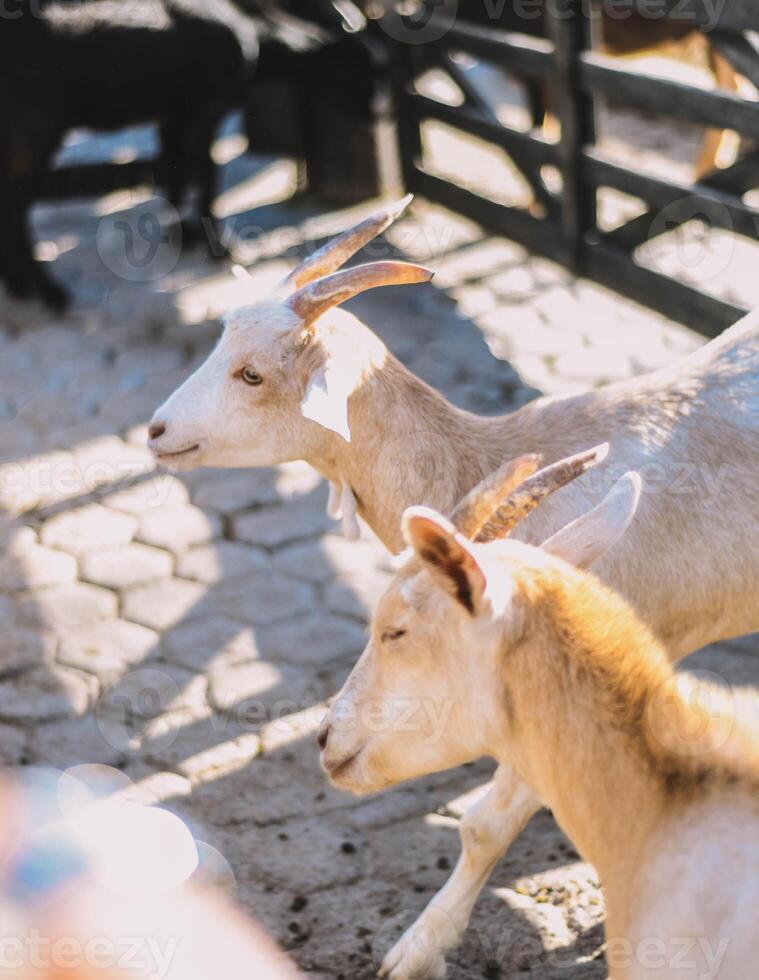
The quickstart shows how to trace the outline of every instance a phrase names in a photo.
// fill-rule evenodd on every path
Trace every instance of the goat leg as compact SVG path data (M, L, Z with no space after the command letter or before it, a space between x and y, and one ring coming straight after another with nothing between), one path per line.
M444 886L431 900L422 913L385 957L379 975L394 980L437 980L446 976L445 953L459 943L467 927L475 903L493 868L532 816L543 805L532 789L508 766L501 765L496 772L494 782L487 794L463 816L460 827L462 850L454 871Z

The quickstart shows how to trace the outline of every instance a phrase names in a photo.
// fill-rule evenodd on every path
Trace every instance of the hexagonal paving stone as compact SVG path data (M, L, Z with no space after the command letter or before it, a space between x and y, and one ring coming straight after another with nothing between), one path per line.
M76 582L70 585L64 585L38 591L21 593L18 602L18 621L32 625L47 627L58 630L72 629L89 624L97 620L116 616L118 603L116 595L108 590L84 583Z
M334 527L335 523L326 513L323 507L304 506L302 501L296 499L291 503L283 504L277 507L267 508L234 517L233 528L235 537L253 544L269 547L275 547L291 541L315 537Z
M0 766L18 766L24 761L26 756L27 734L24 730L8 724L0 724Z
M208 714L206 695L207 682L203 675L195 674L179 666L153 660L131 670L122 677L117 678L104 689L98 702L98 715L109 715L123 719L141 718L152 721L160 715L175 712L199 712L200 716Z
M375 568L368 567L350 574L340 575L327 586L324 596L327 607L338 614L350 616L362 620L368 620L379 598L390 583L392 576L388 573Z
M299 764L301 768L310 767L321 774L318 755L319 751L316 741L316 734L328 711L327 701L315 701L301 710L289 712L268 722L261 728L260 733L263 750L272 761L276 761L281 752L284 756L296 750L299 756Z
M7 555L19 555L24 553L37 542L37 536L34 530L30 527L10 521L3 521L0 525L0 549Z
M171 576L174 562L172 556L166 551L137 543L133 543L119 548L109 548L90 552L82 558L82 578L95 584L114 589L123 589Z
M171 748L179 737L185 738L196 726L212 717L212 712L206 702L206 682L203 676L195 676L173 665L153 661L135 668L105 688L97 703L96 712L98 723L107 730L110 743L125 754L136 759L152 757Z
M6 480L9 474L14 482L17 475L24 472L17 460L26 459L43 450L44 444L40 434L36 429L14 418L10 439L5 432L0 451L0 474L4 479L0 479L0 499L5 507L19 514L33 504L34 498L27 481L22 477L20 484L8 486Z
M46 521L41 530L42 543L77 555L81 555L94 549L113 547L127 544L131 541L137 528L137 521L131 516L110 510L98 504L92 504L59 514Z
M71 453L51 452L13 460L0 467L0 504L11 514L16 514L65 499L82 491L81 476Z
M15 605L9 597L0 595L0 626L9 627L15 620Z
M112 485L139 477L155 469L155 460L147 447L128 444L115 436L108 435L77 446L74 453L84 486L90 489L105 485ZM104 409L119 398L112 395L103 406Z
M209 782L224 778L246 767L261 753L260 737L251 732L236 733L219 718L209 719L194 723L193 730L180 731L176 740L168 747L157 752L152 758L175 769L194 784Z
M31 759L36 763L42 763L63 769L80 764L99 764L111 766L120 766L127 756L112 733L116 731L114 723L98 719L92 712L80 717L66 718L35 726L31 735L29 747Z
M208 591L205 587L197 583L175 578L167 578L156 583L125 591L123 598L122 614L125 618L148 627L161 631L176 624L188 616L199 616L204 613L199 604Z
M301 542L285 546L277 550L272 559L275 566L281 571L317 582L320 582L340 574L375 566L390 568L390 556L382 544L367 531L358 541L350 541L338 533L327 534L317 540Z
M182 624L166 632L161 640L164 659L204 673L215 664L236 664L259 658L257 631L250 625L222 615L212 615L199 620Z
M299 712L321 701L324 695L324 687L318 680L302 670L261 661L251 661L244 664L215 666L208 673L208 699L217 712L234 719L244 730L254 730L274 718L282 718L294 712Z
M187 358L186 352L178 347L161 346L157 343L148 345L136 345L119 353L116 365L116 369L120 375L128 375L132 372L148 375L156 373L162 373L186 364Z
M274 658L301 664L320 665L351 656L357 659L366 644L366 634L358 624L335 615L320 613L298 619L289 619L260 630L257 640L261 655L266 658Z
M94 622L83 628L66 631L61 638L57 660L62 663L104 677L122 673L130 667L143 661L158 648L158 635L146 627L120 619L109 619Z
M129 766L127 772L135 783L133 790L129 792L129 797L145 805L157 805L163 803L171 803L188 797L192 789L191 783L185 778L176 773L166 771L154 772L149 769L137 772L135 767Z
M300 459L279 465L276 469L276 486L280 498L287 501L293 498L298 498L303 502L304 498L320 506L326 506L328 488L322 475L307 463Z
M17 678L0 683L0 719L29 722L54 720L59 718L84 714L96 694L96 682L83 673L55 665L38 668Z
M263 571L271 567L271 557L262 550L251 545L223 540L210 544L193 548L177 558L176 574L181 577L193 579L208 584L213 584L255 571Z
M214 716L209 709L179 709L166 712L148 721L133 734L129 745L133 745L135 755L163 766L169 767L186 776L195 771L195 765L191 760L203 755L225 737L223 721ZM187 767L182 766L187 761Z
M50 631L19 626L14 626L3 630L0 646L0 677L47 663L52 663L56 654L57 640L55 634Z
M281 620L313 610L316 605L315 593L308 584L274 573L257 572L229 582L224 582L207 594L200 611L204 614L225 612L237 619L262 626L270 625Z
M111 493L101 498L101 502L104 506L138 516L157 509L172 509L187 504L189 500L189 494L184 483L176 477L165 473L158 473L140 481L125 489Z
M284 545L278 548L269 558L274 567L285 574L317 583L328 581L335 576L337 572L327 554L324 546L327 539L338 536L330 534L318 538Z
M191 505L186 505L181 507L150 510L142 514L137 536L139 541L177 553L183 552L194 545L202 544L222 534L222 522L217 514L205 512Z
M74 556L35 544L19 554L10 554L0 560L0 590L13 591L51 586L75 581L77 574L77 565Z
M256 506L276 503L279 498L276 482L276 471L268 469L237 471L231 470L211 471L206 479L198 484L193 494L193 501L196 505L217 511L223 514L229 514Z

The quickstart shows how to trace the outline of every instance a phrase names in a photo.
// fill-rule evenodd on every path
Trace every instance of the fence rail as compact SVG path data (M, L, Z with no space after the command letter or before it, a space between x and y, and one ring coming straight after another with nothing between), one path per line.
M592 16L602 8L593 0L554 0L545 7L544 36L527 36L514 31L462 20L437 30L434 15L428 22L433 42L401 46L398 94L403 172L410 189L472 219L492 231L520 242L533 251L556 259L581 273L710 336L716 335L746 311L740 306L637 262L634 251L653 237L698 216L709 226L754 239L759 235L759 211L742 200L745 193L759 184L759 102L634 71L591 46ZM730 168L713 171L693 183L667 179L608 158L596 142L595 111L600 96L654 115L739 133L743 141L742 153ZM427 172L422 162L421 126L430 119L503 149L526 180L543 212L542 218L521 208L496 202L451 180ZM558 143L546 140L535 126L527 132L504 125L479 91L475 91L455 59L461 53L487 62L529 84L545 86L562 131ZM690 17L695 28L708 26L711 49L759 87L759 53L745 30L759 27L759 10L753 0L732 0L716 13L702 0L663 0L671 16ZM644 201L648 210L610 232L599 227L596 205L598 189L608 187ZM418 92L414 83L429 67L446 71L464 95L463 105L451 105ZM548 164L561 172L561 191L547 187L541 170ZM658 212L668 208L667 223L657 220ZM466 13L473 8L462 3L458 8Z

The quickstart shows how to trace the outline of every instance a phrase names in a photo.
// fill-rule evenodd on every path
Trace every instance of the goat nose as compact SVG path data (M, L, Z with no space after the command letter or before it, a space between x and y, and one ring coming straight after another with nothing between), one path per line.
M154 440L159 438L166 433L166 425L161 422L154 422L150 424L148 431L150 439Z
M321 750L325 749L328 741L329 733L329 727L327 724L323 724L320 728L317 734L317 742Z

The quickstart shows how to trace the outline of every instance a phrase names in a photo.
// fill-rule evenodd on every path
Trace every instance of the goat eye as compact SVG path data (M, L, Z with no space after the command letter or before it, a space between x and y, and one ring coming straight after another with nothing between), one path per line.
M385 631L382 636L382 641L391 641L399 639L405 635L407 631L404 629L391 629Z
M246 366L241 372L240 376L245 383L252 386L259 386L263 381L262 376Z

